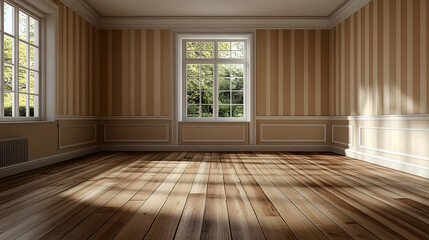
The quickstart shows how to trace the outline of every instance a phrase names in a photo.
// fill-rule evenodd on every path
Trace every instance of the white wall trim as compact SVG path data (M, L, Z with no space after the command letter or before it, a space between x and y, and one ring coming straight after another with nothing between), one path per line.
M103 124L103 138L104 142L169 142L170 137L169 128L169 124ZM142 139L141 140L129 139L123 139L119 140L109 139L106 137L106 127L108 126L165 126L166 128L166 139L158 139L154 140L150 139L146 140Z
M342 145L349 146L349 147L353 146L354 132L354 126L352 125L332 125L331 130L332 128L331 140L334 144L335 143ZM335 138L335 128L337 128L338 127L346 127L350 129L350 128L352 129L351 134L353 135L349 136L349 139L351 139L351 142L349 143L344 142L340 141L336 141Z
M308 121L315 120L324 120L328 121L332 119L331 118L330 116L256 116L256 120L310 120Z
M358 136L358 142L359 148L375 151L380 152L406 157L413 158L426 161L429 161L429 157L418 155L401 152L387 150L378 148L370 147L366 146L362 144L362 129L370 129L387 130L391 130L412 131L420 131L429 132L429 129L411 128L399 128L379 127L373 127L361 126L359 127Z
M260 124L260 142L326 142L327 138L326 124ZM319 139L304 139L306 140L298 139L279 140L275 139L264 139L263 136L263 128L266 126L305 126L309 127L312 126L323 127L324 129L324 136L323 140Z
M365 153L349 149L345 149L346 156L358 159L364 161L372 163L404 172L412 174L426 178L429 178L429 167L417 164L409 163L403 161L385 157L373 155L374 154Z
M182 126L182 142L189 142L193 143L204 142L211 142L215 143L219 142L232 143L245 143L246 141L246 127L244 126L233 125L229 126L222 125L218 126ZM242 128L243 132L242 139L235 140L227 139L209 140L195 139L185 140L183 132L185 128Z
M63 126L59 126L58 131L58 149L65 149L88 144L95 143L97 142L97 124L85 124L83 125L73 125ZM83 128L86 127L93 127L94 129L94 140L85 141L71 144L62 145L61 140L61 129L72 128Z
M23 163L18 164L6 167L0 168L0 178L9 176L27 171L50 165L56 163L64 161L83 156L95 153L99 151L99 147L93 147L67 152L45 157L40 158Z
M253 29L257 28L296 29L331 29L361 8L371 0L352 0L348 1L328 16L310 17L115 17L101 16L90 6L82 0L61 0L67 5L95 27L103 29L149 28L167 28L171 29L202 28L216 28L220 29L231 28L248 28Z
M379 120L383 121L394 120L421 120L425 121L429 120L429 114L409 114L407 115L383 115L363 116L333 116L332 115L331 120L352 120L356 121L361 120Z
M60 115L56 115L55 119L58 120L172 120L174 116L78 116Z

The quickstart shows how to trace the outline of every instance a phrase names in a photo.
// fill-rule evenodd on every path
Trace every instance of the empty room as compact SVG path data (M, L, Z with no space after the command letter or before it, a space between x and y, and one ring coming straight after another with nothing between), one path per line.
M0 0L0 240L34 239L179 239L429 239L429 11L429 2L424 0L95 0Z

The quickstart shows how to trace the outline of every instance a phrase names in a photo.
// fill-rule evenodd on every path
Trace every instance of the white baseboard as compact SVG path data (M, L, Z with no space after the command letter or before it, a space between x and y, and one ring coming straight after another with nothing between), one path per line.
M37 159L22 163L6 167L0 168L0 178L9 176L27 171L50 165L56 163L64 161L83 156L98 152L100 148L96 147L90 147L92 148L87 148L69 152L54 155Z
M100 151L284 151L307 152L330 152L330 145L133 145L102 145L100 147Z
M426 178L429 178L429 167L417 164L410 163L399 160L394 159L375 155L357 151L348 149L345 149L345 155L349 157L355 158L360 160L372 163L404 172Z

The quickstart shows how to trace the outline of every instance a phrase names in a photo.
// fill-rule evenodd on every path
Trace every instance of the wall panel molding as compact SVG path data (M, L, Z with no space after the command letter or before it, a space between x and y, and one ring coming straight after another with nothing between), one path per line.
M59 126L58 129L58 148L61 149L65 149L80 146L98 142L97 141L97 124L83 124L81 125L75 125ZM93 128L93 139L91 139L80 141L74 143L66 144L63 145L62 142L63 133L62 129L68 129L85 128L89 128L87 127Z
M264 124L260 124L259 133L259 140L261 143L266 142L326 142L327 138L326 124L274 124L262 123ZM323 139L264 139L264 127L322 127L323 129Z
M201 142L208 143L246 143L247 140L246 135L246 127L245 125L239 126L241 125L223 125L219 126L182 126L182 134L181 138L182 142L187 143L197 143ZM239 129L242 131L240 137L242 138L238 139L230 139L226 138L222 139L204 139L190 138L192 139L187 138L185 133L186 129L193 129L191 128L209 129L222 128L220 129L230 128L228 129L235 128Z
M166 123L167 124L159 124L143 123L141 124L103 124L103 133L104 139L103 137L104 142L159 142L168 143L170 140L170 124ZM122 138L112 139L108 137L108 128L110 127L165 127L165 138L159 138L149 139L145 138L137 139L132 139Z
M332 128L331 141L334 143L351 147L353 146L353 142L354 136L353 137L354 131L354 126L352 125L332 125L331 130ZM351 132L351 136L349 136L349 139L351 139L351 142L349 143L337 140L335 140L335 128L342 128L340 127L345 128L345 127L351 129L351 131L349 131L349 135Z

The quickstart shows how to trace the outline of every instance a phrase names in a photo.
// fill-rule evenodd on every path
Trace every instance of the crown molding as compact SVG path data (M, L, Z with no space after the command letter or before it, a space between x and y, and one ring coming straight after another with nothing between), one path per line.
M245 28L254 29L259 28L274 29L331 29L343 21L372 0L350 0L326 17L108 17L102 16L83 0L62 0L66 5L72 9L95 27L101 29L118 29L141 28L182 29L200 28L221 29L229 28L233 29L238 28L242 29Z

